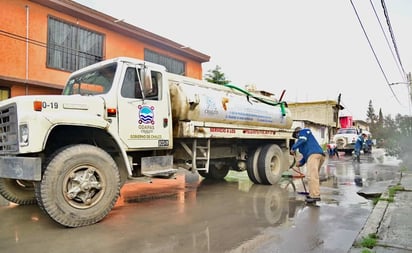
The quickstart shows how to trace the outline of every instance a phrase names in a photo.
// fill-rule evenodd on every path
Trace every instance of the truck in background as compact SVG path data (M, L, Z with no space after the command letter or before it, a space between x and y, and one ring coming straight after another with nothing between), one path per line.
M367 139L364 144L362 149L364 153L370 153L372 149L373 144L371 139L372 137L371 133L368 131L354 127L354 124L352 116L341 116L339 119L340 125L341 127L333 137L332 140L331 145L336 146L337 151L345 152L345 154L351 154L354 150L355 144L358 137L361 133L365 133L367 135Z
M290 164L289 148L293 143L291 135L292 118L287 103L231 85L223 86L169 73L163 66L131 58L121 57L94 64L71 74L61 95L37 95L16 97L0 102L1 137L0 142L0 194L8 200L21 205L37 203L44 212L59 224L68 227L78 227L93 224L100 221L110 212L117 200L121 188L129 179L158 177L169 178L181 167L208 178L223 179L229 170L246 171L253 182L259 184L276 184Z
M336 146L337 151L344 152L346 153L344 154L351 154L354 150L355 144L359 134L357 129L352 127L350 128L342 128L338 129L337 133L333 136L333 142Z

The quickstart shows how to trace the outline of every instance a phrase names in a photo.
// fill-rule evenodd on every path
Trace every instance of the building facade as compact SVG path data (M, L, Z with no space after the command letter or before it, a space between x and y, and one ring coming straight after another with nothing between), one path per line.
M291 111L294 121L293 127L306 127L311 129L315 136L318 142L322 145L327 144L335 133L339 127L339 110L345 109L336 101L330 100L323 101L301 102L292 103L288 102L288 107Z
M107 59L120 56L132 57L157 63L165 66L169 72L195 78L202 79L202 63L209 61L209 56L157 35L82 5L70 0L0 0L0 100L21 95L52 94L60 94L70 73L85 66Z

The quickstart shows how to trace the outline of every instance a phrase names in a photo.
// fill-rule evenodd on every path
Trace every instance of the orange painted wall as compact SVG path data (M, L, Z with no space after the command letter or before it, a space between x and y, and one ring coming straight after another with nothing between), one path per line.
M25 42L7 37L8 34L4 35L3 32L0 35L0 75L24 78L25 76ZM19 36L25 37L25 3L22 1L14 1L0 0L0 31L5 31L5 32ZM20 22L20 26L16 24Z
M11 91L11 97L27 95L40 95L45 94L56 95L60 95L61 93L61 91L60 90L52 89L44 87L38 87L30 85L15 85Z
M201 63L182 57L130 38L106 29L86 22L26 0L0 0L0 77L3 76L24 81L28 76L28 83L33 82L37 82L64 86L66 80L70 72L47 68L46 63L47 21L48 15L52 15L70 23L76 24L82 27L104 34L105 38L105 45L103 54L106 59L121 56L125 56L144 59L144 47L162 54L181 60L186 63L186 75L195 78L202 79L202 72ZM30 95L45 91L53 94L57 92L56 89L22 88L13 86L11 92L11 96L23 93L28 90ZM29 40L34 43L28 43L28 54L26 58L26 21L27 11L29 16L28 23ZM26 61L28 61L28 65L26 68Z

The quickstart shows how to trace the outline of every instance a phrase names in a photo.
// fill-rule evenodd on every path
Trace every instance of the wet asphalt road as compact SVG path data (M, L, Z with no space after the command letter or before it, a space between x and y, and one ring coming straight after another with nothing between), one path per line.
M115 207L104 220L95 225L72 229L63 227L55 223L36 206L17 206L0 198L0 252L71 252L100 252L143 252L147 253L168 252L271 252L347 252L364 224L372 208L372 201L359 196L356 192L374 182L395 177L394 168L383 161L370 157L363 157L361 164L355 164L347 157L329 159L321 172L321 185L322 201L315 206L305 205L301 179L286 179L278 186L253 185L248 179L246 173L232 173L223 181L208 181L189 173L180 172L174 180L155 179L152 184L141 182L130 182L123 187L120 198Z

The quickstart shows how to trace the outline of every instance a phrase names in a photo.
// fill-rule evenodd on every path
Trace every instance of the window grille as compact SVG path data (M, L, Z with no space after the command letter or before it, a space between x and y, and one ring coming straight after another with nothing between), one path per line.
M165 66L168 72L177 74L181 75L185 75L185 63L182 61L163 55L155 52L145 48L144 53L144 58L145 60Z
M57 19L49 16L48 21L47 55L47 66L53 68L69 71L74 71L100 61L103 59L103 42L104 36L98 33Z

